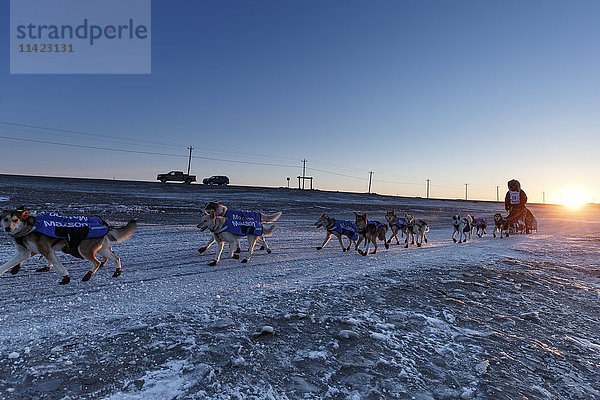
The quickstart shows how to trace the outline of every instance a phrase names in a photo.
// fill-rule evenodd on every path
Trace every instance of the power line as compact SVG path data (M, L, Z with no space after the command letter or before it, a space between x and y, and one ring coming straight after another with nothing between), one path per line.
M0 121L0 125L14 126L24 128L30 128L54 132L60 132L89 137L99 137L123 141L135 144L142 144L146 145L150 144L173 148L180 148L185 146L183 145L175 145L172 143L167 143L143 139L133 139L116 136L93 133L75 130L56 128L35 125L15 123L3 121ZM195 150L218 153L235 154L260 158L274 158L287 161L291 161L294 159L268 155L251 154L247 152L239 152L228 150L224 150L204 148L200 148L196 147ZM45 132L21 130L22 131L37 134L45 134Z
M136 143L154 144L163 146L174 147L180 147L175 145L166 143L157 142L149 140L144 140L143 142L140 140L108 135L99 134L93 133L74 130L56 128L46 127L34 125L23 124L0 121L0 124L5 125L21 127L28 128L39 129L48 131L68 133L82 136L95 137L100 137ZM31 132L34 133L43 133L41 132Z
M164 143L156 141L132 139L108 135L99 134L68 129L53 128L38 125L15 123L0 120L0 124L15 128L3 128L7 131L22 131L34 134L48 134L37 130L55 132L90 137L99 137L123 141L136 144L154 145L180 149L180 147L169 143ZM220 153L237 154L247 157L253 157L285 160L290 162L293 159L268 155L254 155L247 152L239 152L228 150L216 150L189 146L190 153L188 157L188 170L191 169L191 160L194 159L232 163L247 165L253 165L286 168L297 168L293 165L289 164L256 161L238 160L225 158L191 155L192 150ZM0 138L35 143L68 147L79 148L135 154L174 157L185 157L181 154L143 150L135 150L102 146L68 143L56 141L24 138L0 134ZM303 165L303 176L306 170L310 170L332 175L363 181L367 178L349 174L310 167ZM422 184L414 182L407 182L377 179L373 179L371 172L368 177L370 186L375 182L397 185L412 185L417 186ZM432 185L428 178L427 183L427 194L429 194L431 186L449 189L458 189L458 186ZM358 171L358 170L336 165L314 162L317 164L328 165L350 171ZM465 184L465 198L468 198L468 184Z
M180 157L188 157L181 154L164 153L139 150L119 149L100 146L82 145L31 139L27 139L0 135L0 138L21 141L70 147L119 152L126 153L149 155ZM193 159L200 159L204 160L228 162L242 164L269 166L287 168L297 168L296 166L280 164L245 161L200 156L192 156Z
M364 180L367 178L363 178L346 174L329 171L319 169L311 167L307 167L308 170L310 170L325 173L340 176L356 179L360 180Z
M420 183L412 182L407 182L389 181L385 180L373 179L374 182L386 183L390 184L407 185L421 185Z

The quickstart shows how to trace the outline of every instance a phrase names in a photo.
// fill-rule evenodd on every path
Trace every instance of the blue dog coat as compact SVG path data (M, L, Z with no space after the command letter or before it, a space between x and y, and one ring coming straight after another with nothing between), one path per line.
M369 221L368 220L368 225L374 224L376 225L376 229L377 229L381 226L385 226L381 222L373 220Z
M57 213L52 212L35 217L34 227L32 231L36 231L47 236L55 238L64 238L69 239L73 236L80 236L81 239L102 237L107 234L109 227L101 218L96 216L92 217L83 216L69 217L65 217L61 216Z
M226 231L241 236L245 236L249 234L254 234L260 237L263 233L263 228L261 220L261 214L257 212L249 211L227 210L225 215L226 221L222 231Z
M477 220L476 218L475 225L476 227L485 229L487 227L487 223L485 219L486 218L478 218Z
M349 221L341 220L336 220L334 225L333 230L341 234L346 236L350 239L355 241L358 240L358 236L357 229L355 223Z
M407 228L406 221L404 217L397 217L396 225L401 229L403 230Z

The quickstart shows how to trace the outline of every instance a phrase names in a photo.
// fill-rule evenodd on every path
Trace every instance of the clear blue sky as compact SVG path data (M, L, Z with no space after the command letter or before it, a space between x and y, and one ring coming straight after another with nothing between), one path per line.
M195 159L191 169L201 177L217 174L229 174L232 183L283 186L288 175L294 179L301 172L301 159L306 158L317 188L366 191L369 171L374 171L374 192L424 196L426 178L432 180L432 197L464 197L464 183L469 182L470 198L493 199L498 184L502 195L510 178L519 178L532 200L541 201L542 190L550 202L576 188L600 202L600 2L596 1L240 1L152 1L152 75L9 75L8 40L0 41L0 121L64 129L117 137L113 139L0 125L0 135L76 144L178 154L182 157L111 152L1 139L0 173L12 173L153 180L157 172L186 168L187 145L194 145L196 156L283 165L270 166ZM9 37L9 1L0 3L2 36Z

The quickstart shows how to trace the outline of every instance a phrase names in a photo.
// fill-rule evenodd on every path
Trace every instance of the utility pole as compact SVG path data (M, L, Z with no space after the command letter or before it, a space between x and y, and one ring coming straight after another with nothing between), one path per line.
M465 184L465 200L468 200L468 185L470 184L466 183Z
M543 191L542 195L543 193L543 204L545 204L545 192Z
M430 193L430 179L426 179L426 198L429 199Z
M496 189L496 200L498 203L499 199L499 187L497 184Z
M191 164L192 154L193 148L194 147L190 146L187 148L189 149L189 153L188 166L187 172L188 176L190 174Z
M370 195L371 191L371 188L372 176L374 172L372 171L370 171L369 174L369 179L368 192Z
M303 164L303 170L302 177L304 178L306 176L305 172L306 168L306 164L307 160L305 159L302 160ZM305 181L306 180L302 179L302 190L304 190L304 187Z

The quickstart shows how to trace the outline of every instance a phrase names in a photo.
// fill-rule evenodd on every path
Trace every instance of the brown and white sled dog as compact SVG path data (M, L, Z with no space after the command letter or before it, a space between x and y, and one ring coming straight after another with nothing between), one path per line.
M509 225L507 220L500 213L496 213L494 216L494 223L495 225L493 233L493 236L495 239L497 230L500 234L500 238L503 238L503 234L505 234L507 238L508 236L509 238Z
M377 223L373 221L368 221L366 213L362 214L355 212L355 222L359 237L355 247L359 254L366 256L368 253L370 243L372 242L375 248L371 254L376 254L377 248L378 250L377 240L383 241L386 249L390 248L386 239L387 225ZM364 240L366 244L365 252L359 249L360 243Z
M404 218L398 218L395 210L390 211L386 210L385 218L388 223L389 227L391 231L392 235L388 240L387 243L391 243L392 239L396 237L397 244L400 244L399 237L398 239L397 235L400 231L402 238L406 232L406 226Z
M345 231L343 226L336 228L336 219L328 216L327 214L323 213L319 218L315 224L316 228L325 227L327 235L322 245L315 248L319 250L323 249L330 240L333 235L338 239L343 252L349 251L353 243L357 243L350 235L356 234L357 232ZM347 236L350 241L348 247L345 247L343 241L342 235ZM347 223L349 221L340 221L343 223Z
M221 216L225 217L228 209L228 207L216 201L207 203L205 207L205 211L209 213L212 211L215 213L215 216ZM278 212L274 214L261 214L261 222L265 223L269 223L276 222L282 214L282 212Z
M207 265L214 266L219 262L225 242L229 243L230 253L230 258L235 259L239 259L239 255L235 253L235 249L238 249L241 236L223 230L226 222L226 218L222 216L218 216L217 217L213 211L205 213L197 227L203 231L207 229L213 234L213 239L206 248L207 250L212 243L216 242L219 246L217 253L216 258ZM263 235L247 234L249 249L248 257L243 259L242 263L248 262L253 254L255 244L260 239L269 255L271 252L263 236L270 236L275 229L275 225L263 228Z
M406 213L404 217L406 222L407 228L407 234L405 242L405 248L409 248L409 236L416 237L416 244L418 247L422 247L423 242L427 243L428 241L426 235L427 232L429 232L429 226L425 221L421 220L415 220L414 215Z
M30 210L19 209L15 210L5 210L0 215L0 227L14 239L17 255L0 267L0 274L16 266L24 261L37 254L41 254L51 265L55 266L62 279L59 283L64 285L70 282L69 274L57 256L56 251L66 250L69 244L68 240L48 236L33 230L36 217L30 216ZM122 271L122 267L120 259L112 250L110 242L121 242L132 236L137 226L136 220L131 220L125 226L117 228L109 226L107 232L104 236L84 239L78 244L77 249L70 249L71 254L76 250L75 255L79 255L93 263L93 268L88 271L82 280L87 281L107 260L111 260L116 267L113 277L118 277ZM98 253L105 259L101 263L96 257ZM50 268L43 268L40 270L47 270Z
M226 206L216 201L213 201L206 204L205 209L205 213L209 213L213 212L217 216L225 217L228 209ZM271 223L277 221L282 214L282 212L277 212L277 213L269 215L261 213L261 223ZM216 243L213 239L205 246L198 249L201 254L205 252L212 244ZM239 254L241 251L238 244L238 248L234 251ZM267 245L262 245L261 250L265 249ZM266 243L263 236L263 238L261 238L262 242Z

